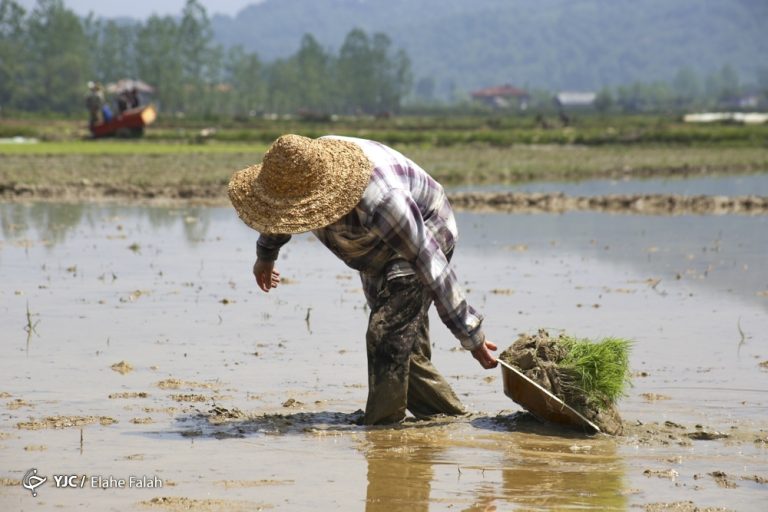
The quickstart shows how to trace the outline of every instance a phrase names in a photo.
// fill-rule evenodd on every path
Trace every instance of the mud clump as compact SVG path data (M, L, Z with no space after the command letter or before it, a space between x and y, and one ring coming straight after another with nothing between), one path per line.
M133 366L129 363L125 361L121 361L110 366L110 368L114 371L124 375L134 370Z
M729 475L722 471L714 471L709 473L708 473L714 480L716 484L720 487L725 488L735 488L738 486L732 480Z
M680 501L682 502L662 503L652 503L644 505L644 510L647 512L731 512L732 509L717 507L719 508L698 506L693 501Z
M569 352L568 338L563 335L552 337L543 329L534 335L523 334L508 348L499 355L499 359L517 368L526 376L562 400L598 426L602 432L612 435L620 435L623 431L623 423L615 404L611 401L597 400L586 393L575 383L577 378L573 371L564 364Z
M237 420L246 419L247 415L237 408L228 409L220 406L215 406L208 412L208 418L211 423L220 423L232 420Z
M156 386L161 389L215 389L219 386L215 385L216 384L184 380L172 378L167 379L156 382Z
M51 416L43 419L17 423L17 428L27 430L56 429L60 429L72 427L78 427L98 423L103 426L107 426L118 422L115 419L103 416L98 417L96 416Z
M521 213L560 213L570 211L594 211L658 215L708 214L713 215L737 214L748 215L765 215L768 211L768 197L751 195L741 196L726 196L662 194L629 194L586 196L569 196L562 193L473 192L451 194L449 198L454 208L466 211L493 211Z
M147 398L149 395L145 392L118 392L107 395L109 399L120 399L141 398Z
M184 497L172 496L162 496L138 503L146 508L159 508L171 511L184 511L195 510L203 512L224 511L242 511L261 510L265 508L272 508L267 504L263 504L246 501L242 501L218 499L196 499Z
M171 394L170 398L178 402L203 402L207 401L207 397L203 395L197 394Z

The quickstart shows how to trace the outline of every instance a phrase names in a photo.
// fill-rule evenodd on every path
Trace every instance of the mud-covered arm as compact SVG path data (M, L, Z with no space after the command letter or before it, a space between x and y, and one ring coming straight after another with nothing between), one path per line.
M264 261L275 261L278 256L280 248L284 245L291 239L291 235L283 234L260 234L260 235L257 241L257 259Z
M454 272L441 248L425 224L418 206L407 192L395 190L388 195L375 210L371 222L371 229L401 256L411 263L417 275L431 292L439 315L442 321L459 340L465 349L474 350L486 341L481 326L483 317L468 304Z

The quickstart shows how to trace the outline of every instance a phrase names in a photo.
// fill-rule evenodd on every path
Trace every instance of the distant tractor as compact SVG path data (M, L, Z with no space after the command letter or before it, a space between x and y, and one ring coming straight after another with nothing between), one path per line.
M110 137L141 137L144 132L144 127L154 122L157 116L157 112L153 105L146 105L126 110L107 121L95 124L89 127L93 138Z
M93 138L112 137L141 137L144 131L144 127L154 122L157 116L157 112L154 106L148 102L148 96L154 93L154 88L141 80L129 79L123 79L107 85L105 89L99 82L88 81L89 92L86 97L86 106L90 114L89 128ZM117 114L113 114L111 103L105 96L105 92L112 95L117 107Z

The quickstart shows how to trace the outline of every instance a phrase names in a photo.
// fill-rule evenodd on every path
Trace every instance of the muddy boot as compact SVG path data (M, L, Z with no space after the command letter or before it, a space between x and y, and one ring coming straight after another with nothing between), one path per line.
M408 409L417 419L425 419L439 415L459 416L468 413L448 383L429 360L419 354L414 354L411 358L407 404Z
M423 419L443 414L452 416L466 414L464 407L448 383L431 362L431 345L429 337L429 328L428 311L431 301L426 298L418 330L418 338L415 344L410 360L407 408L416 418Z
M380 379L370 388L364 417L363 424L368 425L383 425L399 423L405 418L406 410L407 384L395 376L389 376Z
M404 276L384 282L372 304L366 338L368 363L369 390L364 423L368 425L395 423L403 420L405 416L408 392L410 357L417 338L422 302L421 287L414 276Z

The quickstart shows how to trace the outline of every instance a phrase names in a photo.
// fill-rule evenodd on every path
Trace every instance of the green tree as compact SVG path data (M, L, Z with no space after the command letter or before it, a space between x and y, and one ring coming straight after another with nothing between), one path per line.
M18 99L20 92L19 88L25 60L25 53L24 36L25 30L24 21L25 11L21 6L12 0L0 0L0 108L13 107Z
M300 47L297 53L291 60L295 67L295 72L297 76L296 91L301 108L322 112L328 112L332 107L331 91L333 90L332 69L333 61L331 56L326 53L312 35L306 34L302 39Z
M672 85L674 91L675 101L679 108L684 108L696 104L700 99L702 93L702 89L695 71L689 65L679 69L675 76Z
M132 24L119 23L113 20L96 19L90 16L84 20L85 30L89 40L91 51L90 55L94 75L94 79L104 82L110 82L125 78L136 77L135 41L136 37L136 26Z
M345 111L353 113L358 112L372 113L375 108L376 87L374 62L371 57L370 41L366 33L360 29L354 29L348 33L340 50L337 67L337 89L342 99L341 108Z
M401 50L391 55L391 40L384 34L375 33L372 40L360 29L353 29L347 36L340 50L337 66L337 87L343 98L342 109L346 111L372 113L398 110L402 99L409 93L412 83L412 76L409 57Z
M182 62L178 55L178 26L171 16L161 17L155 15L150 17L137 31L135 46L135 65L139 77L156 87L157 98L164 109L169 110L179 110L183 109L182 86Z
M426 103L432 103L435 99L435 82L434 78L430 76L431 77L424 77L418 80L415 87L414 94L417 100Z
M721 69L719 74L720 76L720 85L719 98L722 100L731 99L737 96L741 93L741 87L738 73L732 65L726 64Z
M756 76L757 80L757 86L762 96L765 103L768 104L768 67L764 66L759 68L758 68Z
M373 35L371 54L374 66L375 108L376 112L389 112L398 110L402 99L410 90L412 83L412 74L410 68L410 60L405 52L400 50L391 56L391 41L389 37L381 32Z
M229 49L226 55L225 74L226 79L233 89L232 100L229 106L230 112L238 116L246 116L263 109L265 105L266 85L263 66L257 54L245 52L240 45Z
M207 61L205 64L202 80L204 85L198 100L187 106L193 111L201 111L204 116L208 117L220 114L226 111L232 91L231 85L223 82L225 73L224 50L220 45L208 47L207 54Z
M33 110L44 110L60 112L71 112L82 109L82 100L84 88L91 71L88 55L88 42L79 18L76 14L65 7L62 0L39 0L28 19L28 31L24 39L28 52L25 56L26 66L23 103L26 108Z
M595 109L599 112L604 113L610 112L614 105L614 98L609 88L604 88L598 92L595 99L594 104Z
M720 68L720 70L709 75L706 82L705 88L707 99L710 105L715 105L724 101L728 101L739 95L741 90L738 73L731 65L727 64Z
M298 91L298 86L300 78L295 61L291 59L281 59L276 61L269 66L268 77L268 104L271 111L276 112L293 112L300 107L300 97Z
M213 36L209 18L205 9L197 0L187 0L182 12L178 29L177 52L182 64L183 100L186 108L196 110L195 106L200 104L201 97L210 86L215 84L206 83L206 75L210 74L209 68L217 56L213 52L212 44Z

